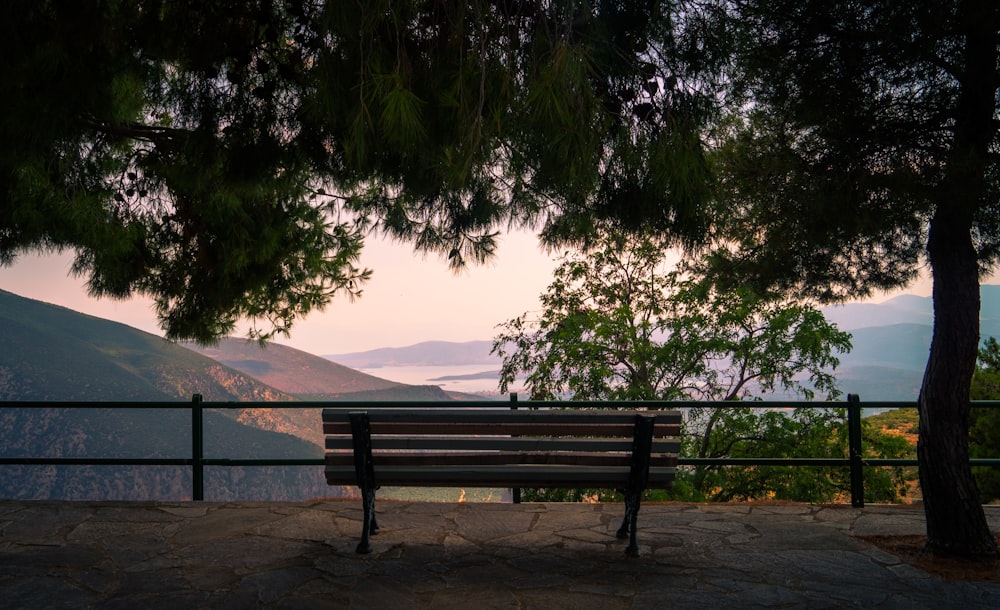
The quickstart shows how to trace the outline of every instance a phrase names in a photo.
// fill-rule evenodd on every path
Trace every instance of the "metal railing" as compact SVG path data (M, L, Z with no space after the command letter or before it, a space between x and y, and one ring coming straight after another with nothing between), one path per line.
M204 469L211 466L324 466L324 458L205 458L204 409L303 409L332 407L362 410L408 407L431 408L498 408L509 403L495 401L385 402L351 401L278 403L272 402L204 402L201 395L194 395L190 403L170 402L0 402L0 408L41 409L191 409L191 457L179 458L11 457L0 457L0 465L173 466L190 466L192 470L192 498L196 501L204 500ZM642 408L650 410L666 410L700 408L721 409L789 410L800 408L828 409L846 407L848 429L848 456L843 458L711 458L679 457L679 466L787 466L842 467L849 469L852 506L864 506L864 468L918 466L916 458L866 458L863 451L862 422L862 409L884 409L917 408L916 402L878 401L862 403L858 395L848 395L846 403L790 401L764 401L744 402L722 401L568 401L550 402L520 401L512 394L509 408L586 408L598 404L607 407ZM979 459L970 459L971 466L1000 466L1000 459ZM1000 408L1000 401L972 401L974 408Z

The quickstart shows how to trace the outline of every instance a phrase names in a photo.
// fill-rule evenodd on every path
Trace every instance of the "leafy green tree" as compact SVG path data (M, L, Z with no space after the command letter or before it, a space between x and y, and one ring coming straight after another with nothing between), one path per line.
M994 409L971 409L969 437L970 456L974 458L996 458L1000 453L1000 412ZM1000 343L993 337L989 337L980 350L976 370L973 376L971 391L971 400L1000 400ZM972 469L976 479L981 501L987 503L1000 498L1000 470L992 467L976 467Z
M731 408L719 411L711 435L697 435L684 439L684 444L696 446L685 449L685 455L712 458L843 458L847 456L848 439L845 409L831 405L829 409L799 408L790 413L770 411L758 415L748 409ZM733 466L700 467L689 476L680 478L674 496L684 500L741 501L757 499L769 499L811 502L830 502L850 496L850 473L844 468L765 466ZM905 495L905 474L901 468L865 470L865 502L895 502ZM863 420L862 432L866 457L901 458L910 454L911 448L904 437L883 433ZM708 413L695 410L694 415L702 420L689 423L689 429L703 429Z
M591 252L565 255L541 301L542 311L536 319L525 314L502 325L492 350L503 359L500 384L503 392L523 372L533 399L553 399L568 395L577 400L606 399L666 399L735 400L778 390L812 398L817 390L831 399L838 395L832 370L838 363L834 353L850 350L850 334L839 331L813 306L760 297L745 289L721 294L685 271L665 271L665 251L653 239L605 235Z
M794 0L752 0L726 4L740 49L735 57L733 81L745 87L728 151L720 156L719 239L730 251L714 260L719 274L794 294L835 300L907 285L927 261L933 277L935 323L929 358L920 394L919 472L927 524L929 551L973 557L995 557L998 551L979 502L968 461L969 392L979 343L979 276L995 265L1000 248L1000 187L998 159L1000 124L1000 4L991 0L920 1Z
M835 353L850 350L850 335L838 330L810 305L765 299L745 290L720 295L688 272L666 271L664 251L654 240L605 235L593 251L565 256L545 294L541 295L542 311L536 319L525 314L506 323L494 343L494 352L502 357L501 392L523 373L532 399L617 400L669 399L740 400L778 391L811 398L819 391L831 400L839 394L832 371L838 363ZM819 456L837 450L836 438L844 411L803 409L791 414L769 412L761 415L749 409L710 409L693 406L685 422L684 455L702 457L770 457ZM795 469L722 469L698 468L691 477L679 480L677 488L687 499L761 498L773 494L805 500L832 499L840 490L841 481L825 482L822 476ZM567 496L579 499L593 490L578 490ZM847 440L839 446L842 455Z
M702 235L707 171L699 130L709 107L690 85L701 58L682 21L669 19L674 2L524 2L232 0L208 3L178 0L78 2L23 0L8 4L0 24L0 79L5 91L0 103L0 264L11 264L22 251L68 249L77 253L74 272L86 276L93 295L124 299L139 293L153 297L167 337L210 341L229 332L240 318L255 320L260 338L288 332L295 319L327 304L337 292L356 297L369 273L356 266L364 237L375 228L447 257L454 267L492 254L497 229L509 224L539 226L551 237L584 234L593 221L649 228L689 242Z

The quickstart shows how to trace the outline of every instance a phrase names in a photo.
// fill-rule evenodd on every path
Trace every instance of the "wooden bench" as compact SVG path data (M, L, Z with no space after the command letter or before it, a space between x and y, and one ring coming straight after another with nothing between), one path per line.
M412 404L399 408L325 408L322 417L327 450L325 472L328 485L359 485L363 503L363 526L357 553L371 553L370 536L379 532L374 512L375 490L382 486L522 488L603 488L623 491L626 514L616 536L629 539L626 555L637 556L636 521L642 492L648 488L668 488L674 479L679 442L680 413L660 411L543 408L514 410L500 401L495 408L430 408Z

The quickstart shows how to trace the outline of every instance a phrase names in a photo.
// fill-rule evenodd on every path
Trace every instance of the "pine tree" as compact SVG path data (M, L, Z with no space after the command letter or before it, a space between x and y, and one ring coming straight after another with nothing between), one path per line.
M38 1L9 4L0 27L0 77L5 93L0 104L0 262L9 264L24 250L75 250L75 271L87 277L91 293L107 297L153 296L167 337L210 341L229 332L239 319L257 320L260 338L288 331L296 318L323 307L337 292L357 296L369 272L356 267L364 237L374 229L446 256L454 267L491 256L497 232L512 224L538 226L552 241L585 234L595 220L647 226L690 242L701 236L706 166L698 135L707 108L681 78L697 61L668 17L672 4L653 1L583 3L528 1L491 3L438 0L306 2L302 0L195 2L186 0L79 2ZM651 59L670 55L669 65Z
M740 80L752 100L736 120L732 146L721 158L727 197L720 198L720 238L731 250L715 261L720 272L788 292L829 300L863 296L911 282L926 260L933 276L934 332L920 397L920 473L930 550L938 553L993 557L998 552L978 499L968 460L969 391L979 342L979 275L996 264L1000 243L1000 128L1000 4L990 0L926 1L911 2L838 0L762 0L739 3L735 16L744 37L739 59Z

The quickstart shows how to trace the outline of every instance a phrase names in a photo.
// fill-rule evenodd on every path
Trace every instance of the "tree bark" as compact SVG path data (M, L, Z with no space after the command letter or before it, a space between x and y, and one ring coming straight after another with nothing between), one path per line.
M996 21L999 13L994 0L969 0L961 5L958 16L965 40L964 62L957 77L960 86L955 113L954 136L942 183L934 195L935 210L929 226L928 252L933 278L934 329L930 353L919 398L920 423L917 451L928 536L927 549L934 553L974 557L997 557L997 546L985 518L969 462L968 436L971 382L979 349L980 311L979 258L973 238L976 212L987 201L986 173L988 152L996 133L997 51Z
M927 549L933 553L971 557L997 557L997 548L985 517L969 462L968 434L970 403L969 393L978 350L980 301L977 258L969 230L962 231L946 218L950 213L939 210L931 224L928 249L933 273L934 330L929 358L919 398L919 436L917 452L927 531Z

